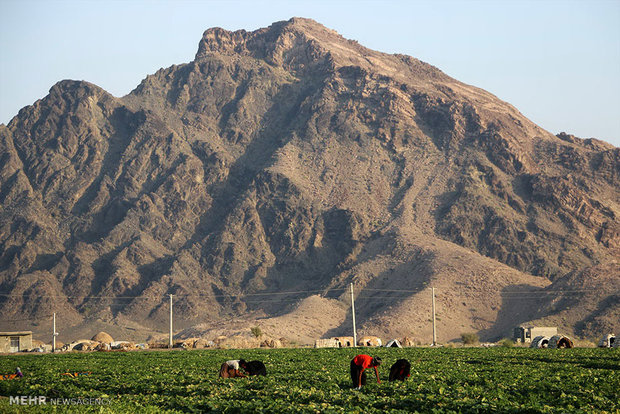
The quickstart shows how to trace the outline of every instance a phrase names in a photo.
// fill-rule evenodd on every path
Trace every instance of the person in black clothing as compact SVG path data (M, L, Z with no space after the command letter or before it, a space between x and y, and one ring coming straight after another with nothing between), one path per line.
M244 371L248 373L249 376L260 375L266 376L266 368L263 362L259 361L246 361L242 359L239 361L239 365Z
M392 365L389 376L389 381L400 380L404 380L410 376L411 365L409 361L405 359L399 359Z

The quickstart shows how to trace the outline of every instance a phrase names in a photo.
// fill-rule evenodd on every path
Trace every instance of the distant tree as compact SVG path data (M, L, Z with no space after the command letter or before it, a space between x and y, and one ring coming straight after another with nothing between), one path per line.
M251 333L257 338L258 338L263 335L263 333L260 327L258 326L251 328Z
M477 333L461 333L461 338L464 344L467 345L473 345L478 343L479 342L479 338Z

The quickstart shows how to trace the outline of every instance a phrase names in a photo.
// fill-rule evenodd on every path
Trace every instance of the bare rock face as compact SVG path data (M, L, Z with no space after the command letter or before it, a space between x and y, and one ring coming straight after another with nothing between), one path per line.
M563 291L597 277L598 271L620 276L614 262L620 255L620 150L602 141L550 134L489 93L450 78L436 68L409 56L390 55L370 50L310 20L297 18L252 32L209 29L203 35L194 61L148 75L132 93L120 99L87 82L63 81L53 86L48 96L21 110L8 126L0 125L0 292L2 320L46 317L56 311L65 327L95 318L113 325L130 320L147 330L163 330L167 327L169 293L174 295L176 327L221 323L231 317L271 320L273 334L290 337L279 321L286 320L298 331L304 322L297 306L313 294L346 302L351 281L362 294L358 308L360 326L384 337L422 336L427 330L427 287L440 284L446 289L443 305L445 341L476 329L501 338L510 325L554 315L555 309L525 314L518 303L504 301L501 292L526 288L537 291L564 280ZM556 324L588 336L616 327L590 297L569 302L572 310ZM311 316L330 322L317 323L327 337L349 333L350 313L334 311L326 316L310 307ZM381 290L401 290L400 294L376 294ZM619 295L617 285L605 295Z

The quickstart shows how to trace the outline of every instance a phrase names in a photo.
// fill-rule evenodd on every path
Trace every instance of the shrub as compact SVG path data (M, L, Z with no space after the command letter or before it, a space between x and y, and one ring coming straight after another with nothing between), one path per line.
M258 326L251 328L251 333L257 338L259 338L263 333L260 327Z
M479 342L479 338L477 333L463 333L462 335L461 333L461 338L464 344L467 345L473 345L478 343Z
M500 346L505 347L513 347L514 345L514 341L510 339L506 338L499 342Z

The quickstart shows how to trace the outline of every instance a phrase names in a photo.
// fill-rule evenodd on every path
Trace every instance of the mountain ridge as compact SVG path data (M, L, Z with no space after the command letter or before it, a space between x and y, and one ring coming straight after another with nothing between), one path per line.
M268 325L270 330L308 343L299 309L310 309L317 329L312 335L347 332L349 313L331 305L331 299L346 303L346 287L353 281L361 293L395 285L407 294L381 296L368 292L367 304L358 304L361 331L428 336L427 286L448 286L443 298L451 316L444 321L445 341L475 329L488 337L500 337L515 324L553 315L554 309L524 314L524 303L506 301L501 292L517 288L546 301L554 284L604 271L618 277L614 261L620 249L618 177L620 149L596 140L582 140L566 134L551 135L487 92L459 82L415 58L372 51L308 19L294 19L251 32L210 29L204 32L194 61L164 69L146 77L131 93L120 99L85 81L62 81L53 86L48 96L23 110L0 133L4 164L1 170L0 290L10 296L0 300L0 310L7 320L24 314L34 318L57 309L67 316L67 324L85 326L94 318L118 328L131 322L140 333L166 328L168 293L177 296L179 326L217 325L231 316ZM613 313L589 313L593 318L574 312L557 325L584 336L615 328ZM614 284L605 298L582 297L574 309L588 309L618 294ZM253 296L293 291L279 301L251 301ZM322 324L319 302L334 313ZM45 297L47 291L62 299L62 306ZM320 291L324 299L307 295Z

